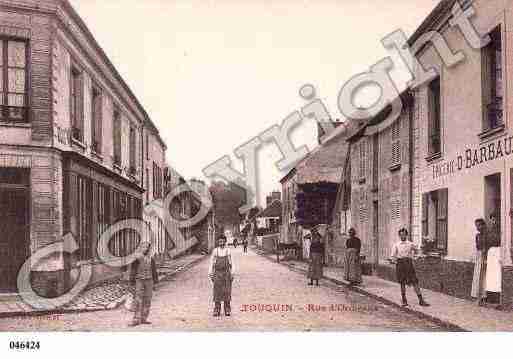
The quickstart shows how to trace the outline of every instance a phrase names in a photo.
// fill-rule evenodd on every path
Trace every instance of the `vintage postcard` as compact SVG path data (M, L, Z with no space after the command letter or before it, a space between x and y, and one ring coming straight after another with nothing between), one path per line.
M513 0L361 0L243 0L0 0L0 333L83 332L295 332L513 332L513 104L507 101L513 88ZM38 351L41 341L9 338L10 351Z

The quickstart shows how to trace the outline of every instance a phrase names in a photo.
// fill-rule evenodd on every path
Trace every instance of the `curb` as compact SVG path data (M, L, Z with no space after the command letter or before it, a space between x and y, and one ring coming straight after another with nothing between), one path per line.
M89 313L103 311L109 311L118 309L126 300L126 294L120 298L108 304L104 307L95 308L73 309L60 309L39 311L5 312L0 312L0 319L19 317L40 317L54 315L72 314ZM157 286L161 287L159 284L170 279L185 270L190 268L204 260L209 255L206 255L195 260L180 267L175 271L166 275L159 279Z
M399 304L387 298L377 295L359 287L349 285L349 283L331 277L323 276L323 279L338 285L343 286L352 291L366 296L384 304L392 306L401 311L407 313L412 314L421 319L429 320L439 326L443 327L446 331L457 332L469 332L471 331L457 325L425 313L421 311L408 307L404 308ZM296 267L285 262L278 262L274 259L272 254L266 254L257 249L255 253L274 263L287 267L289 270L304 274L308 272L301 268Z

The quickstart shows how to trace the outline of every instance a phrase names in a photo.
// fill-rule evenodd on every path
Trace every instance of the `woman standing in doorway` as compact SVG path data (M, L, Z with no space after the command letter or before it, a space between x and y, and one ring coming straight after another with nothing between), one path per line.
M485 219L480 218L475 220L475 224L477 231L475 238L476 250L474 271L471 296L476 299L479 306L484 305L486 300L485 290L485 286L487 262L487 253L488 249L487 238L487 231Z
M346 242L345 268L345 280L349 281L351 285L356 285L361 284L362 280L362 276L360 258L361 244L361 240L356 236L356 232L354 228L350 228L348 232L349 233L349 237Z
M308 273L308 277L310 281L308 285L313 285L313 281L316 280L316 286L319 286L319 281L323 276L324 255L325 251L324 245L321 241L321 236L315 228L311 230L312 242L310 245L310 261Z
M213 315L216 317L220 316L221 308L221 302L224 302L224 312L226 316L231 316L231 298L232 284L234 276L234 267L230 249L226 246L227 238L223 235L218 238L219 246L214 249L211 259L209 273L209 277L213 283L213 291L214 311Z

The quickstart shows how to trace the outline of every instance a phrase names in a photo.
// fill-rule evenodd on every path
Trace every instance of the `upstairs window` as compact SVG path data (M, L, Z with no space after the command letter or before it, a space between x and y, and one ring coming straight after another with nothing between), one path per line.
M501 27L499 26L490 33L491 41L487 46L482 49L482 71L483 93L483 131L488 131L502 127L504 123L503 118L503 93L502 70L502 44Z
M26 41L8 40L0 39L0 105L1 109L0 114L0 120L8 122L28 122L28 113L27 106L28 102L27 79L27 45Z
M92 106L92 129L91 133L92 149L96 154L101 154L102 150L102 96L101 92L97 86L93 86L92 91L91 108Z
M362 140L359 144L359 161L358 176L360 180L364 180L366 175L366 161L367 153L365 140Z
M158 199L162 198L162 170L154 161L153 166L153 195L154 199Z
M81 71L76 66L72 65L71 69L70 80L70 114L72 129L72 138L81 142L84 140L83 133L84 126L83 125L83 79Z
M435 156L441 153L441 105L440 78L437 78L431 82L428 87L428 152L428 156Z
M373 181L372 185L373 189L378 189L379 175L379 134L375 134L373 138L373 144L372 175Z
M391 126L391 160L390 167L398 167L401 163L401 123L398 118Z
M130 166L130 174L135 175L136 173L136 155L137 157L136 150L136 131L135 127L130 127L130 135L129 139L130 143L129 142Z
M113 133L114 155L114 164L118 166L121 166L121 116L119 110L120 109L115 109L113 115Z
M150 141L148 133L146 133L146 160L149 160L149 153Z

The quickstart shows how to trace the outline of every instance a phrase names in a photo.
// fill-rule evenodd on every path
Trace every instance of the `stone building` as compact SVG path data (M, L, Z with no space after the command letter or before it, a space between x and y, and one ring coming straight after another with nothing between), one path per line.
M465 9L472 6L476 14L470 19L480 36L489 35L490 41L482 48L471 45L457 26L453 26L455 0L442 0L408 41L424 69L434 68L437 75L428 82L408 91L411 96L398 122L380 124L378 132L370 131L371 127L381 122L378 117L370 120L363 130L351 137L351 159L337 200L335 224L348 216L351 220L348 225L336 225L343 230L355 226L364 242L363 251L374 265L379 276L395 281L394 267L387 264L391 244L397 239L396 230L403 225L410 228L411 240L422 248L424 256L416 261L417 273L422 287L466 299L470 298L474 266L475 244L475 219L484 218L487 222L492 213L498 217L498 230L501 239L499 265L494 276L500 279L496 293L503 308L513 309L512 221L513 175L511 120L513 109L508 103L508 93L513 76L508 70L513 64L513 59L506 50L512 45L511 29L512 1L478 0L457 2ZM436 41L428 41L420 47L416 45L432 31L438 32L448 44L455 57L459 51L465 58L449 66L435 47ZM396 166L393 158L400 158L400 166ZM415 70L417 79L420 70L417 66Z
M512 130L513 109L508 101L513 75L510 70L513 66L513 58L507 50L513 45L512 28L513 1L483 0L465 1L464 6L473 6L476 14L470 19L482 37L489 35L491 41L484 48L473 48L456 26L450 26L450 22L455 16L450 12L456 1L443 1L425 21L409 41L413 44L428 31L437 30L454 52L461 51L466 58L452 67L446 66L431 43L419 49L416 56L425 68L434 67L437 71L437 78L414 90L415 102L413 133L414 143L413 196L413 241L430 245L430 263L425 265L423 286L467 299L470 295L474 263L475 239L475 218L488 219L491 213L498 215L501 238L501 256L502 268L498 269L502 284L500 289L502 306L511 308L513 303L512 230L511 204L513 191Z
M362 242L362 254L366 256L366 261L379 273L393 271L394 267L389 263L390 249L397 239L397 232L403 226L409 228L411 221L411 153L410 149L411 117L411 96L406 93L402 95L403 109L401 115L392 123L389 118L391 107L387 107L376 116L370 119L362 126L357 127L352 134L347 136L347 141L350 147L344 176L338 196L334 218L331 228L335 236L335 241L346 241L349 228L354 228Z
M43 294L53 295L64 290L78 269L90 266L93 274L92 283L119 275L123 270L98 261L97 239L109 225L126 218L141 218L144 202L149 200L144 192L155 195L162 194L165 146L147 113L121 77L79 16L66 0L1 0L0 5L0 70L1 74L0 107L0 211L7 214L0 217L0 228L5 235L0 240L0 292L16 292L16 278L19 268L28 257L47 245L61 243L63 236L72 233L80 248L71 256L53 255L33 268L32 276L34 288ZM133 231L120 231L110 242L109 249L114 255L128 254L136 245L139 238Z

